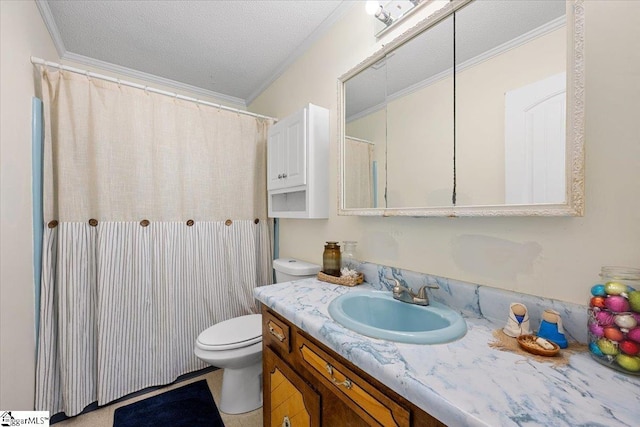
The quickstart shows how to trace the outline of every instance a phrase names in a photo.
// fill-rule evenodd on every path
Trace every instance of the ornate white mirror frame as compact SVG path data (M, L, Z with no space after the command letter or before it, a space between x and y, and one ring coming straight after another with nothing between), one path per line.
M416 36L429 29L474 0L452 0L449 4L414 26L340 77L338 81L338 172L338 214L354 216L401 216L424 217L501 216L582 216L584 211L584 84L585 78L584 55L584 11L583 0L566 0L567 62L566 112L565 203L552 204L492 205L392 208L345 208L345 132L346 126L345 83L354 76L385 58L388 54Z

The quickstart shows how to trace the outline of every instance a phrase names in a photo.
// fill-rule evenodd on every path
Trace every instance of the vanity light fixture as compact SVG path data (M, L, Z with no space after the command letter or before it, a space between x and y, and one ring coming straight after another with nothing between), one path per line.
M379 20L385 24L386 26L390 26L394 21L394 20L390 13L384 9L384 7L376 0L367 0L365 7L367 14L375 16Z
M365 10L368 15L375 16L376 19L374 27L374 33L376 37L380 37L384 33L406 18L417 10L423 7L425 11L432 13L454 0L367 0L365 3Z

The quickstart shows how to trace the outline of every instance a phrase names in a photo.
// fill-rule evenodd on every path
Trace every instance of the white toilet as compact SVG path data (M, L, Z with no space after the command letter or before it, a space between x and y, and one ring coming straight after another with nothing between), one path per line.
M321 269L320 265L315 264L290 258L282 258L274 260L273 265L275 272L276 283L280 283L303 279L316 276Z
M260 314L252 314L230 319L216 324L203 331L197 338L194 352L197 357L208 364L224 369L220 404L219 409L223 412L229 414L238 414L252 411L262 406L262 322ZM277 283L313 277L320 271L320 266L302 261L286 258L274 260L273 265L276 272L276 279Z

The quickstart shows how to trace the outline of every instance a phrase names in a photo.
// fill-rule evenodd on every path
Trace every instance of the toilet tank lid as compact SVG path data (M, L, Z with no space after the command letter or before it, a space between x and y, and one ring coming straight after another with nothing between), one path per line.
M320 270L321 266L316 264L310 263L303 261L290 258L281 258L273 261L273 267L276 271L288 274L295 276L306 276L313 275L317 274Z

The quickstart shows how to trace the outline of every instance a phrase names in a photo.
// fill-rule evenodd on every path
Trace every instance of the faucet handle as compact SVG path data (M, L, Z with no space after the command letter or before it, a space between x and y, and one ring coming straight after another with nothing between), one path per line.
M428 299L428 294L427 296L426 290L427 288L432 289L439 289L439 286L437 285L425 285L420 288L417 295L418 298L427 299Z
M395 283L394 287L393 288L394 292L399 292L401 287L401 286L400 282L396 279L392 277L385 276L385 280L386 279L390 281L394 281Z

